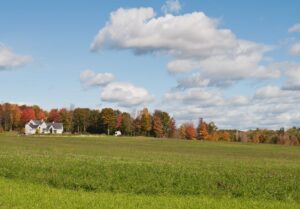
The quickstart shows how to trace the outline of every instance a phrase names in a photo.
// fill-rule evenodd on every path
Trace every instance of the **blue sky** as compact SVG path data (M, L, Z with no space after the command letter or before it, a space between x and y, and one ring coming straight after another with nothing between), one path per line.
M300 70L300 49L296 46L300 41L300 34L296 27L300 20L300 1L232 1L203 0L195 1L126 1L122 0L106 1L41 1L1 0L0 15L0 102L9 102L35 104L47 109L71 106L97 108L107 106L111 106L130 111L148 106L152 109L159 108L171 112L179 122L189 120L194 121L201 117L216 121L220 127L229 128L236 127L244 129L258 127L276 128L283 126L300 125L300 116L297 112L300 95L297 74ZM126 22L130 15L147 15L146 22L154 21L157 25L144 24L138 28L132 27L128 33L126 24L139 25L138 18ZM204 50L200 48L206 44L201 37L206 35L206 29L212 36L210 45ZM255 61L240 56L239 51L231 54L231 49L248 51ZM193 65L192 69L182 68L172 61L183 61L188 65ZM113 13L118 21L125 21L125 26L113 23L110 18ZM111 75L113 79L103 83L103 73ZM244 59L235 63L228 59ZM97 45L92 52L91 46L94 42ZM242 41L252 42L250 47ZM101 30L107 30L101 35L97 33ZM175 41L164 44L173 37ZM203 14L203 22L197 20ZM252 69L243 65L253 67L253 73L249 73ZM294 25L296 30L289 31ZM153 8L148 11L141 8ZM222 30L230 31L229 35ZM181 40L188 45L181 44ZM194 45L196 49L191 51Z

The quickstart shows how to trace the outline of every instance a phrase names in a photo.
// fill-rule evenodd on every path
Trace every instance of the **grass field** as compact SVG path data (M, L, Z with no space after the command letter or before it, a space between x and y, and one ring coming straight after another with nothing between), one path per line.
M274 145L210 142L175 140L160 140L151 138L79 137L28 137L0 135L0 208L145 208L227 208L231 209L250 208L300 208L300 147L294 147Z

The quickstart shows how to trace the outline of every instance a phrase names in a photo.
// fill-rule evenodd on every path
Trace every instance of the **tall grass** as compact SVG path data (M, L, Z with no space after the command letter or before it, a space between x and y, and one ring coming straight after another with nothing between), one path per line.
M0 136L0 177L8 179L51 187L59 189L117 194L148 195L185 197L196 196L241 198L262 201L268 200L273 201L292 201L300 204L300 151L298 147L287 147L272 145L255 145L249 144L196 142L177 140L160 140L145 138L119 138L109 137L89 138L67 137L63 138Z

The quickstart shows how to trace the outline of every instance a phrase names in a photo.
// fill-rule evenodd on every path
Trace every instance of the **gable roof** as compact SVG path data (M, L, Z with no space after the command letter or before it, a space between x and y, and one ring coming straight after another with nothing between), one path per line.
M36 125L40 125L44 122L41 120L32 120L32 122Z
M47 123L47 129L50 129L51 125L54 129L63 129L63 123L56 123L52 122L54 123Z
M27 124L33 129L35 129L40 125L36 125L32 123Z
M44 123L46 124L46 128L44 129L49 130L52 126L53 128L54 129L59 130L63 129L63 123L56 123L54 122L50 123L46 123L42 120L32 120L26 124L28 125L33 129L39 128L37 127Z

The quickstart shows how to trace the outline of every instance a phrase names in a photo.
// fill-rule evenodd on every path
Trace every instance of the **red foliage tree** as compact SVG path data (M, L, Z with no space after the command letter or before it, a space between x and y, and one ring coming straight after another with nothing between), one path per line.
M175 136L176 130L176 122L174 118L171 118L168 125L169 126L168 129L168 136L169 138L173 138Z
M41 120L45 120L46 119L46 115L44 111L41 110L37 112L36 115L36 119Z
M61 122L61 119L58 109L52 109L49 113L48 117L48 121L51 122Z
M224 131L222 134L222 140L226 141L230 141L230 135L228 131Z
M185 125L186 139L192 139L196 138L196 130L193 123L186 123Z
M120 129L122 125L123 118L122 114L120 114L117 116L116 129Z
M201 140L207 140L209 135L208 130L208 126L206 122L203 122L205 121L201 118L200 118L197 130L198 134L198 139Z
M153 123L153 130L155 137L158 137L159 138L163 136L163 130L161 121L160 117L156 116L154 116Z
M33 119L36 119L34 110L30 107L27 107L23 109L21 115L21 123L24 124L28 122Z

